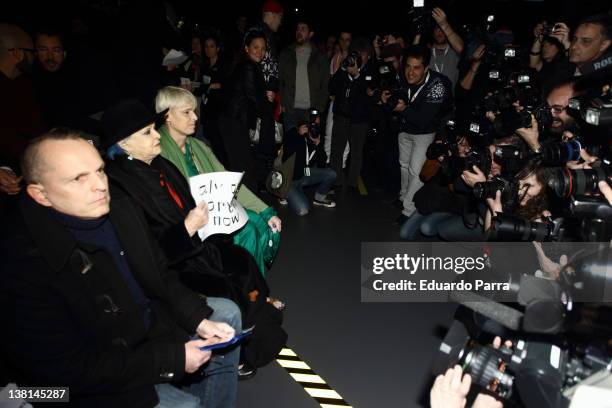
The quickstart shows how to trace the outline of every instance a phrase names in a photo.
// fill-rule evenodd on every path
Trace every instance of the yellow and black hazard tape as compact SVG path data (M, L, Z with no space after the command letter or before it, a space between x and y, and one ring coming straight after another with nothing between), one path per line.
M364 196L368 195L368 191L366 185L360 175L358 178L358 190L360 194L360 195Z
M342 397L327 384L325 380L318 375L292 350L288 348L283 348L277 356L277 361L304 390L314 399L319 403L322 408L351 407Z

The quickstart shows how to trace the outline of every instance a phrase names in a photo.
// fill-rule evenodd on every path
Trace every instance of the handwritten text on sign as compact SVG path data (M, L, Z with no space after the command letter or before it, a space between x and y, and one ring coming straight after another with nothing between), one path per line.
M248 216L242 206L234 197L236 189L240 184L243 173L235 172L214 172L199 175L190 178L190 186L192 195L197 205L203 201L207 203L209 214L209 219L208 224L197 232L202 240L214 234L229 234L243 227L248 220Z

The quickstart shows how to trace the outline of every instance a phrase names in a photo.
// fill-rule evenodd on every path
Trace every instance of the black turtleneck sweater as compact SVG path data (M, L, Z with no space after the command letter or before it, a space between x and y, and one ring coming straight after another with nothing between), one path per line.
M77 242L96 246L106 250L112 257L141 312L147 330L150 328L152 320L152 313L149 300L144 293L140 285L135 278L131 271L120 243L115 230L108 216L93 220L85 220L54 211L56 217L72 234Z

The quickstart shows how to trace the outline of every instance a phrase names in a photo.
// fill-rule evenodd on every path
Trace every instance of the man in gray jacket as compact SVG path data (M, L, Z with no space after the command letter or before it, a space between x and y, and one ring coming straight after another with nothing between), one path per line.
M310 23L303 19L298 21L296 29L296 42L285 49L280 55L279 63L281 103L284 113L284 125L286 130L296 127L299 122L307 121L309 109L313 107L321 111L325 109L328 101L329 63L327 57L318 50L311 42L314 31Z

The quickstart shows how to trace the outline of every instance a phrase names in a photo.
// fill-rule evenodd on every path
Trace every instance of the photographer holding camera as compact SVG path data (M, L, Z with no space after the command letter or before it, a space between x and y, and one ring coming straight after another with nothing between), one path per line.
M454 181L452 185L453 192L464 199L464 207L461 215L454 214L438 226L438 236L445 241L455 241L474 242L483 241L487 238L483 232L483 227L486 210L485 205L475 197L473 189L476 184L491 181L502 174L502 165L495 155L497 145L493 144L485 147L472 146L471 150L461 162L459 169L464 169Z
M464 44L462 39L453 29L449 23L445 12L440 7L435 7L432 11L432 17L437 24L433 27L432 36L433 43L429 45L432 53L429 69L433 70L446 76L451 82L452 90L457 82L459 73L458 66L459 60L464 48ZM413 44L418 45L421 41L422 34L418 33L414 39Z
M575 93L573 81L566 81L555 86L551 89L546 98L547 107L550 107L552 118L552 122L548 130L552 134L558 136L562 135L566 131L571 131L575 130L576 122L574 118L567 113L570 98L574 97Z
M531 162L514 178L518 185L518 189L515 193L510 190L510 195L516 194L516 197L509 197L502 203L502 191L496 190L494 198L487 197L486 201L489 209L486 214L484 225L484 231L490 233L489 237L500 238L492 229L493 221L500 213L509 213L523 220L531 222L541 222L544 217L549 217L548 202L546 191L548 180L548 173L545 168Z
M570 44L566 37L564 40L568 45L569 51L569 60L576 65L576 76L584 75L605 69L612 63L612 54L610 46L612 43L612 17L603 14L589 17L582 20L577 27L575 31Z
M376 76L373 64L370 60L370 54L371 44L364 38L358 38L353 42L352 50L343 62L341 67L332 77L329 84L330 95L334 97L333 106L333 120L330 162L331 167L338 176L337 184L346 184L349 189L356 191L358 178L361 172L364 145L369 127L374 103L368 93L369 82ZM342 167L343 155L347 141L350 147L350 160L347 181L343 177Z
M566 47L559 39L560 36L564 36L564 28L562 23L558 23L552 26L547 25L545 21L536 25L534 29L534 41L530 50L529 67L533 69L537 72L537 79L543 89L547 89L552 81L554 81L558 78L568 78L574 75L575 67L568 59Z
M428 147L427 154L428 161L421 172L421 178L425 184L415 195L415 203L417 210L400 228L400 238L410 241L417 240L419 231L423 236L434 237L438 235L438 230L440 226L455 218L460 218L469 204L470 198L465 194L459 194L454 191L453 186L454 179L458 176L457 171L464 162L470 151L470 143L466 136L456 135L449 124L447 126L449 135L444 139L437 140ZM426 171L427 167L433 167L435 172L428 180Z
M433 141L437 129L443 116L451 110L452 106L451 88L450 81L445 76L428 68L431 56L431 52L426 46L415 45L410 47L405 51L403 69L405 84L404 95L398 101L393 109L400 117L400 132L398 136L399 156L399 161L401 169L401 184L400 199L403 203L403 211L397 221L401 226L416 210L413 200L415 192L424 185L419 178L419 174L425 162L427 148ZM388 103L390 95L381 95L382 103Z
M383 44L387 44L379 48L377 65L378 73L378 83L373 85L372 99L377 100L383 95L391 97L386 105L380 101L375 106L372 117L372 134L376 136L373 139L373 164L371 168L375 174L374 178L384 190L385 196L382 203L389 204L396 202L400 186L400 171L398 159L399 155L397 136L399 132L399 117L392 111L394 98L398 97L402 90L402 78L400 65L402 49L398 43L388 43L390 35L386 35ZM377 36L374 43L382 37Z
M456 365L451 368L448 368L444 374L439 374L435 379L434 384L430 391L430 408L463 408L466 406L469 392L472 385L472 376L464 371L460 365ZM503 408L503 403L491 395L482 392L478 392L470 408ZM502 345L502 341L500 337L496 336L493 341L492 346L493 350L498 350ZM512 348L512 341L506 340L503 345L506 349Z
M436 377L434 384L430 392L430 408L464 408L467 403L467 399L472 382L470 374L464 374L462 369L458 364L454 367L448 369L444 375L441 374ZM498 400L491 396L483 393L479 393L470 408L503 408L503 404Z
M303 189L308 186L317 186L312 205L330 208L337 206L334 201L327 199L327 195L336 179L335 171L326 167L326 156L321 139L321 120L320 111L312 107L309 112L309 123L300 123L298 127L293 127L286 132L283 147L283 161L294 159L293 180L286 200L293 212L302 217L309 213L309 203ZM282 200L280 204L285 204Z

